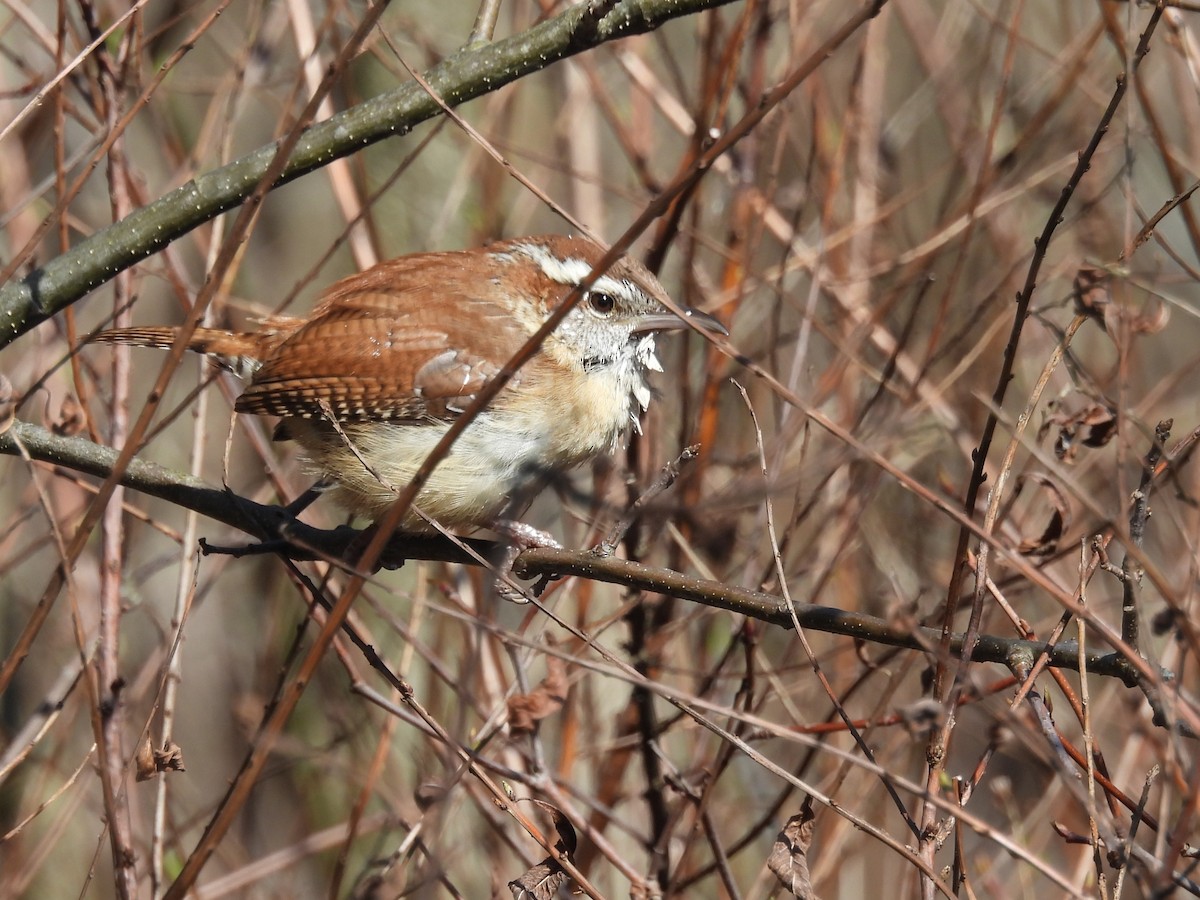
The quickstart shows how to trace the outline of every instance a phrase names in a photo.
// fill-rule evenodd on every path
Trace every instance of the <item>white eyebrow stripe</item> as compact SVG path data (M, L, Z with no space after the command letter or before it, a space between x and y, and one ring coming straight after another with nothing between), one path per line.
M577 257L560 258L552 254L543 246L536 244L520 244L517 249L537 263L545 275L552 280L565 285L578 285L586 276L591 268L589 264Z
M644 302L644 295L642 291L628 281L615 279L604 274L596 280L591 289L597 292L615 295L631 306L636 306L640 300Z
M519 244L516 248L539 265L544 274L552 280L565 286L578 286L592 270L592 265L586 261L576 257L560 258L552 254L543 246L535 244ZM630 282L614 278L606 274L595 280L591 290L613 294L633 305L644 296L643 292Z

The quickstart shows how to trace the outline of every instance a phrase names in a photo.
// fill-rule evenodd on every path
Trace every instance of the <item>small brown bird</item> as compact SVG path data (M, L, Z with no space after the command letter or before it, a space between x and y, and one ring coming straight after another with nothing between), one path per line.
M273 317L254 333L197 328L187 347L218 358L250 383L235 405L238 412L282 417L274 436L299 442L321 478L333 482L337 501L352 511L375 520L391 505L453 421L602 257L603 248L583 238L540 236L513 239L472 250L413 254L385 262L333 284L307 318ZM599 277L531 359L462 434L416 498L418 511L449 528L493 526L501 516L516 515L552 475L618 447L650 400L647 372L662 370L655 354L655 334L685 328L685 321L665 308L666 290L642 264L624 256ZM104 331L98 341L157 347L171 346L178 332L169 326ZM711 315L688 311L694 324L711 332L728 333ZM406 531L429 529L416 510L401 523Z

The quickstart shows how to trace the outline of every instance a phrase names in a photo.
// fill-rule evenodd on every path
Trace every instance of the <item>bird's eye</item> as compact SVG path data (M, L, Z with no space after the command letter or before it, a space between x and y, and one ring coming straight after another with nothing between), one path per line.
M598 291L591 291L588 295L587 302L590 309L599 315L607 317L612 314L616 306L616 299L610 294Z

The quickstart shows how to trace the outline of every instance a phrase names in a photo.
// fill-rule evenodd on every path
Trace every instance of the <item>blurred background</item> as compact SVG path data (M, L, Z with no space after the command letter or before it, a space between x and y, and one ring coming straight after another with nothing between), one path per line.
M712 312L730 327L730 344L780 386L689 334L660 342L665 365L642 430L621 453L543 494L527 517L571 547L588 548L687 444L702 451L631 529L620 555L733 585L876 616L896 627L968 625L978 538L960 559L959 525L941 506L961 510L989 412L999 417L973 519L1004 474L990 562L980 629L1003 638L1049 636L1085 577L1089 648L1120 631L1123 582L1097 566L1091 536L1108 535L1107 560L1122 565L1134 494L1159 421L1173 419L1141 549L1133 554L1143 655L1176 676L1157 725L1144 693L1105 676L1038 678L1060 739L1108 775L1087 803L1087 770L1052 741L1005 666L938 667L936 655L809 631L811 658L793 632L708 606L574 578L556 582L542 600L587 642L538 610L497 601L483 572L418 561L374 577L354 606L353 623L455 745L438 740L348 641L325 660L194 892L199 897L493 897L547 854L460 764L463 747L494 780L561 810L580 835L574 862L603 896L768 897L784 891L766 864L778 833L813 789L840 809L816 803L810 882L822 898L933 896L914 859L922 828L927 867L966 897L1065 896L1155 895L1195 832L1196 747L1178 731L1194 720L1198 514L1189 439L1200 425L1199 224L1189 197L1200 169L1200 17L1134 3L891 0L814 71L634 245L679 302ZM0 650L13 670L0 700L0 897L130 896L114 869L108 826L115 813L134 856L135 896L158 894L175 878L237 773L267 706L314 633L311 586L335 600L346 578L325 564L196 554L197 539L238 546L246 537L167 502L126 491L86 547L23 663L12 656L94 491L95 479L8 456L0 459ZM0 6L0 260L16 278L132 210L285 134L367 10L363 2L145 2L73 67L68 64L130 9L123 3L7 1ZM653 197L853 16L844 2L757 0L700 12L576 56L458 109L494 152L597 235L615 240ZM241 329L274 312L303 313L328 284L381 258L572 228L459 126L442 117L273 190L217 291L208 322ZM0 351L22 420L108 444L139 414L165 355L79 345L97 327L180 323L230 233L231 213L197 229ZM310 481L289 445L269 442L271 422L232 417L236 380L191 357L178 369L139 456L267 504L292 501ZM468 44L478 10L471 3L393 2L336 83L317 120L390 90ZM96 696L119 672L117 799L98 774ZM1085 843L1091 828L1123 835L1153 767L1134 843L1148 855L1122 873ZM1048 246L1034 249L1083 152L1100 131L1121 78L1124 92ZM504 39L562 11L566 3L502 2L495 37ZM146 742L179 746L186 769L135 782L133 756ZM1038 267L1001 408L993 406L1021 290ZM1086 315L1021 432L1013 428L1077 313ZM346 521L333 504L318 502L303 517L325 528ZM1130 79L1138 37L1150 24L1149 53ZM523 799L516 806L551 832L545 812ZM522 702L538 710L534 725L514 724ZM664 694L729 733L705 729Z

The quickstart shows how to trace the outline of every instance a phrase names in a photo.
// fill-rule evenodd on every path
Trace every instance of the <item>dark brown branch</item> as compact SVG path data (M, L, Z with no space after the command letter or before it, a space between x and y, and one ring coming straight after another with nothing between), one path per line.
M577 551L536 548L523 552L513 568L524 579L551 573L560 576L572 575L667 595L744 615L791 630L793 617L782 599L769 594L748 590L612 557L605 559ZM926 651L936 646L941 638L941 629L896 626L884 619L842 609L810 605L796 605L795 614L802 628L848 636L868 642ZM1046 642L1011 639L983 634L972 652L971 661L1007 664L1016 655L1048 653L1051 666L1078 670L1078 645L1066 641L1050 647ZM1090 673L1118 677L1128 685L1135 684L1135 672L1119 654L1087 653L1085 662ZM949 653L958 654L962 647L963 635L952 635Z
M276 549L294 560L341 559L359 532L348 528L325 530L305 524L283 507L261 504L167 468L135 457L120 480L120 484L191 510L236 529L260 541L278 542ZM117 451L96 444L84 438L59 436L41 427L18 421L0 437L0 454L16 455L18 439L32 458L100 478L108 477L117 458ZM422 559L475 565L473 556L440 536L402 535L394 539L385 560L390 564L405 559ZM486 559L496 551L495 541L465 540L465 544Z
M1129 532L1132 545L1140 551L1143 547L1146 523L1150 516L1149 495L1153 485L1156 469L1165 451L1165 443L1169 439L1174 420L1166 419L1157 424L1152 445L1144 461L1138 488L1133 494L1129 524ZM1121 568L1121 579L1123 583L1122 622L1122 639L1134 649L1139 649L1139 605L1138 601L1140 576L1137 565L1130 552L1126 552Z
M973 469L969 480L963 510L968 517L973 515L978 494L984 482L987 460L994 435L1009 386L1013 380L1018 347L1029 312L1038 277L1052 239L1075 192L1089 167L1127 90L1127 75L1123 72L1117 79L1114 91L1087 146L1081 151L1076 166L1060 194L1048 217L1041 233L1035 240L1033 253L1021 291L1017 294L1013 320L1001 367L979 443L973 454ZM942 635L948 635L966 570L964 565L955 565L946 600ZM1149 50L1150 41L1164 10L1160 4L1153 12L1135 50L1130 70L1135 72ZM954 559L965 560L969 536L969 531L963 527L960 531ZM940 669L936 680L941 681L943 674Z
M291 559L341 558L360 533L350 528L323 530L300 522L285 508L260 504L155 464L134 458L121 479L121 484L192 510L264 541L280 542L272 548ZM522 578L571 575L662 594L739 614L791 630L793 616L781 598L616 558L601 558L589 551L536 548L520 554L513 569ZM926 651L939 645L940 629L900 626L883 619L842 609L798 604L794 616L805 629L849 636L862 641ZM0 437L0 454L16 455L19 440L32 458L98 477L107 477L118 454L81 437L60 437L41 427L18 421ZM1048 643L982 635L973 651L971 661L1011 664L1014 659L1047 652L1050 666L1079 670L1078 648L1074 642ZM394 538L384 558L391 564L408 558L475 565L476 559L441 536L401 535ZM1136 683L1136 672L1119 654L1088 652L1085 660L1089 673L1118 678L1129 685ZM493 541L470 539L463 542L483 558L494 558L501 548ZM962 635L952 636L949 653L961 653Z

